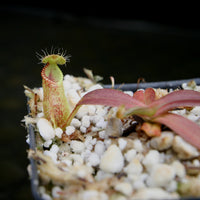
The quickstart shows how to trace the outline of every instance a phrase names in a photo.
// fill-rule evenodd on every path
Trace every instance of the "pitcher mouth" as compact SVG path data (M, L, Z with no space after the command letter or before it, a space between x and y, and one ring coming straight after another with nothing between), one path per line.
M44 68L43 68L41 73L43 80L47 81L50 84L55 86L60 82L62 81L63 77L63 76L60 71L56 66L54 70L51 65L48 62ZM53 69L48 69L50 67ZM56 73L56 77L55 75Z

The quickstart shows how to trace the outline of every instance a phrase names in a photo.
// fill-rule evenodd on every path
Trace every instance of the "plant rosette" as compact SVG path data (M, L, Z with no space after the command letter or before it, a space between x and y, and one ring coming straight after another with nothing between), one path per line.
M29 115L24 117L25 125L34 127L36 149L30 149L28 153L29 158L34 160L37 167L37 173L39 177L38 193L42 199L75 199L79 200L90 199L105 200L120 199L177 199L183 197L200 197L200 87L193 81L183 84L181 89L172 89L148 88L144 90L130 91L122 91L118 89L109 89L95 81L100 77L94 76L90 70L84 70L89 78L75 77L68 74L64 76L58 66L66 63L66 57L59 54L42 57L42 62L46 64L41 73L43 81L42 87L31 89L25 86L25 94L29 98L28 102L30 109ZM29 168L30 176L34 172ZM27 143L31 142L28 134Z

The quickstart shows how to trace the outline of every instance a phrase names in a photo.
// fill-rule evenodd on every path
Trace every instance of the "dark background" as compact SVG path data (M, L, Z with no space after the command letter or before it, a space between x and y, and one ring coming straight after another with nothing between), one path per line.
M40 73L42 66L36 56L36 52L43 54L41 49L46 49L50 51L51 47L62 48L72 55L71 61L66 67L62 67L64 74L68 73L77 76L84 76L82 69L85 67L93 70L94 74L100 75L104 77L104 83L109 83L109 76L114 76L117 83L124 83L137 82L138 78L143 77L147 81L156 81L193 78L199 77L200 67L200 56L199 52L200 46L200 25L197 11L195 11L196 6L185 5L185 9L181 8L182 4L175 8L174 5L156 5L151 7L148 5L129 5L124 2L116 3L110 6L106 4L95 2L95 5L81 3L77 1L73 5L68 2L64 4L62 2L46 3L34 3L2 4L0 7L0 45L1 49L0 58L0 72L1 84L0 103L1 115L0 138L0 154L1 158L0 169L0 199L32 199L30 189L29 180L26 169L28 164L26 150L28 147L25 141L27 132L20 120L27 114L26 107L26 99L23 92L23 84L32 87L41 87L41 81Z

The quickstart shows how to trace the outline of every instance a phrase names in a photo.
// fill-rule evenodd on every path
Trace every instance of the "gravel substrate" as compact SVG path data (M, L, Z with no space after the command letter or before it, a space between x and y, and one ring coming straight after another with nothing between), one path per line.
M200 151L188 143L181 137L165 127L160 137L149 137L143 133L134 131L136 130L132 119L120 120L116 117L117 108L112 108L105 106L83 105L78 112L70 124L64 131L59 128L54 129L49 121L44 118L42 107L43 92L42 88L37 88L32 91L38 95L37 110L34 117L25 116L25 121L26 125L33 124L35 128L37 151L29 150L29 157L32 157L36 160L40 182L38 191L42 198L46 200L55 199L80 200L121 200L144 199L175 199L186 196L200 197ZM73 108L83 95L92 90L103 88L101 84L94 84L91 80L84 78L79 78L69 75L65 75L63 83L65 89L65 93L70 103L71 109ZM200 107L195 107L191 109L181 109L172 111L200 124ZM185 89L193 89L200 92L200 87L195 85L185 83L181 86ZM168 90L157 89L156 94L162 96L168 93ZM133 95L133 91L125 91L129 95ZM30 91L26 89L25 93L28 94ZM27 141L29 144L29 136L27 136ZM29 167L30 177L31 171Z

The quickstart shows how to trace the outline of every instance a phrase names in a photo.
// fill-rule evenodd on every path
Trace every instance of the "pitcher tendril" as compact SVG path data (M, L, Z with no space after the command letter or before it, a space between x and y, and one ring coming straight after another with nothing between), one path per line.
M46 64L42 70L41 74L43 81L42 80L43 92L44 96L43 97L43 109L45 118L47 118L52 124L55 128L59 127L63 129L66 127L66 122L70 112L69 104L65 95L63 84L63 74L61 70L59 69L58 65L62 65L66 64L66 60L67 58L62 55L54 54L50 55L46 55L42 60L42 63Z

